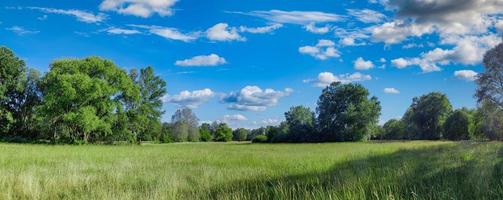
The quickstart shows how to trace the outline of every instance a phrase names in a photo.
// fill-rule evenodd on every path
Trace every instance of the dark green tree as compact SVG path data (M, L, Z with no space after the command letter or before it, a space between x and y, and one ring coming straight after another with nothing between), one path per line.
M233 136L232 131L232 129L225 123L221 123L216 127L214 139L216 141L222 142L226 142L231 141Z
M315 140L315 136L314 123L315 121L314 112L311 111L310 108L302 106L295 106L291 107L289 111L285 113L286 124L288 125L288 134L286 140L294 142L303 142Z
M249 130L244 128L238 128L233 131L233 140L236 141L246 141L249 133Z
M370 128L377 124L381 109L380 103L376 97L369 98L369 91L359 84L342 84L339 82L334 82L324 89L318 101L318 105L317 109L318 115L318 123L320 131L319 140L326 141L357 141L367 139L370 133Z
M204 142L207 142L212 140L212 132L211 125L208 123L204 123L200 126L199 130L200 136L200 140Z
M464 109L458 109L453 112L446 120L444 124L444 127L443 138L451 140L465 140L469 139L470 135L470 131L472 130L471 126L473 126L472 120L470 114Z
M426 139L430 140L435 139L440 139L442 134L443 128L443 124L445 120L449 115L452 111L452 107L448 98L445 94L440 93L436 92L430 93L413 99L413 102L404 116L403 120L406 126L409 130L415 134L411 139Z
M396 139L394 140L401 139L406 139L406 129L404 123L400 120L394 119L392 119L388 121L383 125L383 128L380 139L386 139L384 140L391 139Z

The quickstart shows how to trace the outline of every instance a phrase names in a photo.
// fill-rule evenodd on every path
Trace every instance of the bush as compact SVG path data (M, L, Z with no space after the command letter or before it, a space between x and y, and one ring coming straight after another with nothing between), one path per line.
M252 141L252 143L266 143L268 141L268 137L265 135L259 135L255 137L254 137Z
M456 110L449 116L444 124L444 133L443 135L445 139L454 140L465 140L469 139L470 134L470 130L472 125L471 117L466 111L462 110Z
M392 119L388 121L383 125L383 132L380 139L405 139L406 137L406 129L404 123L400 120L394 119Z

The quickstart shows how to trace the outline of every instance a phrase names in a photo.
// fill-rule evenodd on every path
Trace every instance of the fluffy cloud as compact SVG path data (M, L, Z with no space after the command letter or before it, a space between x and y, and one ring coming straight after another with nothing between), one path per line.
M372 61L367 61L365 60L361 57L359 57L354 63L354 69L359 70L368 70L374 68L374 65Z
M394 88L384 88L384 93L389 94L399 94L400 92L398 89Z
M238 29L235 27L229 27L229 25L225 23L218 23L212 27L207 30L206 33L207 38L214 41L234 41L232 40L242 41L246 40L245 38L240 35L239 36Z
M477 78L478 73L474 71L470 70L459 70L454 72L454 76L460 79L468 81L475 81Z
M188 67L189 66L216 66L224 64L226 64L226 60L222 57L221 57L216 54L212 54L208 55L202 55L193 57L189 59L175 61L175 65L180 66Z
M282 27L284 26L281 24L273 24L271 25L261 27L257 27L251 28L253 27L240 26L239 30L241 31L239 32L245 32L258 34L269 33Z
M440 66L455 63L459 63L467 65L473 65L478 63L482 60L484 52L498 44L500 42L500 38L494 34L489 34L482 36L452 36L442 41L447 44L453 44L456 46L452 49L447 49L436 48L430 51L422 53L419 57L409 58L400 58L392 60L392 64L396 67L401 69L412 65L416 65L420 67L423 72L441 71Z
M176 40L186 42L190 42L199 38L200 32L184 33L180 32L179 30L175 28L158 26L146 25L130 25L128 26L139 28L146 29L152 34L168 39L172 40Z
M224 115L222 121L227 123L231 122L244 121L248 120L244 115L238 114L234 114L236 115Z
M105 30L105 31L110 34L119 35L128 35L141 34L141 32L137 30L131 29L127 29L112 27L109 28Z
M352 9L348 9L348 14L355 17L360 21L366 23L378 23L383 22L386 18L387 17L383 14L379 12L373 10L367 9L360 10Z
M349 83L353 82L357 82L370 80L373 78L369 75L364 74L357 72L352 74L348 74L334 75L333 73L329 72L321 72L316 79L309 79L302 81L305 83L311 83L315 85L316 87L320 87L322 88L327 86L334 82Z
M263 18L272 22L281 23L298 24L305 25L313 22L316 23L320 23L335 22L343 20L343 17L339 15L331 13L320 12L316 11L292 11L272 10L267 11L254 11L246 13L240 12L232 12L234 13L243 14Z
M383 42L386 44L395 44L404 41L407 37L412 36L420 36L427 33L432 33L434 29L432 26L428 25L409 24L399 20L385 23L384 24L375 26L369 28L372 36L372 40L379 42Z
M172 7L178 0L104 0L100 5L100 10L105 11L114 11L121 14L128 15L132 15L146 18L151 16L156 13L161 16L168 16L173 14Z
M102 14L103 13L95 14L84 11L72 9L68 10L58 9L53 8L33 7L28 7L28 9L37 10L46 13L48 13L66 15L72 16L77 18L77 20L82 22L89 23L96 23L104 21L106 19L106 15Z
M207 88L202 90L188 91L187 90L181 92L177 95L172 96L166 95L168 96L163 97L163 102L177 104L182 107L196 108L200 105L208 101L215 95L213 91Z
M314 46L303 46L299 48L299 52L302 54L306 54L314 57L317 59L321 60L325 60L334 57L340 57L340 52L336 49L334 48L335 44L333 41L329 40L319 40L317 44Z
M262 89L257 86L246 86L238 92L233 92L227 95L222 98L222 102L230 104L227 108L232 110L251 111L263 111L267 109L267 107L275 106L282 97L288 96L294 91L288 87L283 91L279 91L272 89Z
M335 30L335 35L340 38L340 39L339 43L344 46L357 46L366 45L366 43L362 40L369 38L369 36L366 29L348 30L339 28Z
M39 33L39 31L29 30L25 29L24 27L18 26L13 26L5 29L9 31L10 31L18 35L23 36L21 35L35 34Z
M317 27L315 23L313 22L304 26L304 29L309 32L317 34L325 34L329 32L332 28L330 25L320 26L322 27Z

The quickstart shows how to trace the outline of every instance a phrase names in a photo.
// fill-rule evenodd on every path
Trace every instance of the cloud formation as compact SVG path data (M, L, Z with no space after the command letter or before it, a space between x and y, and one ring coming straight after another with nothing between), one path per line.
M105 11L113 11L119 13L119 14L130 15L146 18L150 17L154 14L158 14L160 16L168 16L173 14L172 5L173 7L177 0L105 0L99 6L100 10Z
M310 55L311 56L316 58L317 59L322 60L326 60L330 58L336 57L340 57L340 55L339 51L335 48L335 44L334 42L330 40L325 40L323 39L318 41L318 43L314 46L305 46L299 47L298 51L302 54Z
M401 92L397 89L392 87L390 88L384 88L384 93L389 94L398 94Z
M14 26L4 29L12 32L20 36L31 34L36 34L40 32L41 31L28 30L23 27L19 26Z
M374 68L374 65L372 61L367 61L365 60L361 57L359 57L359 59L358 57L356 61L355 59L354 65L354 69L359 70L368 70Z
M282 27L284 26L281 24L279 24L275 23L277 24L272 24L267 26L259 27L254 27L240 26L239 31L241 32L245 32L257 34L269 33Z
M216 54L212 54L208 55L202 55L193 57L189 59L179 60L175 62L175 65L180 66L186 67L193 66L215 66L222 65L227 63L225 59L221 57Z
M454 76L458 78L459 79L469 81L475 81L477 78L478 73L472 70L459 70L454 72Z
M167 95L163 98L163 102L168 103L172 103L177 104L181 107L196 108L200 105L210 100L215 94L211 89L206 88L206 89L191 91L193 92L186 90L181 92L177 95L175 95L171 96Z
M379 12L373 10L367 9L357 10L359 9L349 9L347 10L349 15L353 16L360 21L366 23L378 23L382 22L386 20L386 16L383 14Z
M289 96L293 91L291 88L287 88L282 91L278 91L273 89L262 89L257 86L246 86L238 92L232 92L222 97L221 102L230 104L227 108L232 110L249 111L263 111L267 109L267 107L275 106L279 101L283 97Z
M104 13L95 14L85 11L73 9L66 10L62 9L49 8L39 7L28 7L28 9L37 10L46 13L56 14L73 16L74 17L79 21L86 23L98 23L103 21L106 19L106 15L102 14Z
M247 40L238 33L238 29L235 27L231 27L226 23L218 23L206 31L206 35L209 40L216 41L244 41Z
M319 23L336 22L341 21L345 18L343 16L331 13L322 12L316 11L294 11L272 10L267 11L254 11L246 13L242 12L232 12L234 13L241 14L258 17L268 20L272 22L280 23L295 24L305 25L311 23Z
M358 82L372 80L372 78L370 75L364 74L357 72L352 74L348 74L334 75L333 73L329 72L321 72L316 79L307 79L302 82L307 83L309 83L314 85L314 86L323 88L329 85L334 82L349 83L354 82Z
M199 38L200 32L183 33L178 30L178 29L170 27L166 27L151 25L139 25L131 24L128 26L137 28L146 29L149 33L165 38L165 39L174 40L186 42L190 42L195 40Z

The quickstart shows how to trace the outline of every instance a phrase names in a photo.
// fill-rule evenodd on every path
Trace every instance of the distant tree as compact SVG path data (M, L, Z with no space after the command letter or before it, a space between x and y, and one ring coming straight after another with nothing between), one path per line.
M286 122L282 122L277 126L268 126L265 131L269 142L289 142L290 140L288 136L289 128L287 123Z
M446 95L441 93L435 92L430 93L419 97L415 97L412 104L404 116L404 121L409 128L415 133L414 139L440 139L442 134L443 128L443 124L448 116L452 111L452 107Z
M259 135L255 136L252 140L252 143L265 143L269 141L268 137L265 135Z
M478 76L477 83L478 87L475 96L477 97L479 104L483 101L488 101L499 107L501 109L503 109L503 43L500 43L495 47L486 52L484 56L483 61L485 71Z
M190 108L181 108L183 109L178 109L172 117L173 129L173 137L174 141L178 142L189 141L199 141L199 137L200 139L198 124L199 124L197 116L194 114Z
M380 139L405 139L406 135L406 131L405 126L401 120L393 119L392 119L388 121L383 125L383 131L382 135Z
M376 97L369 98L369 91L359 84L342 84L338 82L334 82L324 89L318 101L318 105L317 109L318 115L318 123L320 127L320 139L326 141L357 141L367 139L370 133L369 129L377 123L381 108L380 103Z
M236 141L246 141L247 138L249 133L249 130L248 130L244 128L238 128L233 131L233 140Z
M287 140L292 141L302 142L314 140L315 132L314 127L314 123L315 119L314 114L309 108L302 106L295 106L291 107L289 111L285 113L286 124L288 125L288 136Z
M472 124L473 126L471 117L468 112L463 109L458 109L453 112L446 120L444 124L444 129L443 136L445 139L454 140L465 140L469 139L470 135L471 128Z
M216 128L214 140L217 141L224 142L231 141L233 136L232 131L232 129L225 123L222 123L218 124L217 128Z
M163 123L162 126L161 134L160 138L160 142L164 143L168 143L173 142L172 134L173 130L173 125L170 123Z
M488 100L485 100L480 103L478 108L474 115L473 119L474 125L473 131L473 135L478 139L503 140L503 110L497 105L493 102Z
M247 138L247 140L251 141L254 138L259 135L265 135L266 133L266 128L262 127L258 127L260 128L252 129L250 132Z
M124 71L110 61L95 57L91 57L84 59L71 59L55 61L51 66L50 70L45 76L41 82L43 100L41 105L38 110L43 124L48 132L48 137L53 141L83 142L86 143L92 140L97 140L113 133L112 129L116 119L116 113L123 105L120 99L135 99L139 98L138 89Z
M200 127L199 130L200 136L200 140L204 142L207 142L212 140L212 134L211 125L207 123L203 123Z

